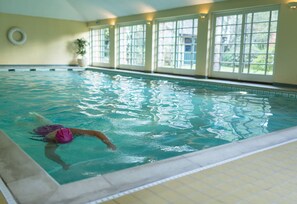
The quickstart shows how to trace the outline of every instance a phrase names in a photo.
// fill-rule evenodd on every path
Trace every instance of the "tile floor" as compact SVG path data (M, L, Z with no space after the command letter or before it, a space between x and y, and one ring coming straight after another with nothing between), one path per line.
M297 204L297 142L293 142L288 144L258 153L208 169L173 180L130 194L103 203L106 204L220 204L224 203L231 204L235 203L246 204L269 204L273 203L286 204ZM0 191L0 204L6 204L6 201Z
M297 142L294 142L262 152L209 169L170 181L130 194L103 203L106 204L196 204L219 204L224 203L233 204L231 203L254 204L276 203L283 204L297 204Z

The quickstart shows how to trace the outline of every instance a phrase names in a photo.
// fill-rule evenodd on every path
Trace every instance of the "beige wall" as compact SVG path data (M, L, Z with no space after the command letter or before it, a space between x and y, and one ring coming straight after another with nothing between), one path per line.
M291 0L230 0L230 1L211 4L206 4L188 7L186 7L151 13L137 15L122 17L115 19L107 19L99 21L99 26L101 25L115 24L129 22L144 20L152 20L160 18L174 17L175 16L190 15L202 13L208 13L207 19L199 20L198 46L197 67L196 74L202 76L210 76L210 62L209 58L210 54L210 40L212 13L217 12L231 10L235 10L243 8L250 8L262 6L278 5L280 6L279 21L279 27L277 39L277 43L275 61L275 72L273 82L276 83L293 84L297 85L297 42L296 38L297 34L297 9L293 10L288 8L287 3ZM149 54L146 55L146 65L145 70L151 70L153 65L151 54L153 50L146 50ZM95 22L89 22L87 26L91 27L98 26ZM153 47L147 44L146 48L151 48ZM151 39L146 42L151 43ZM153 33L149 33L151 36Z
M73 41L79 37L88 37L88 28L86 24L81 22L43 18L14 15L0 13L0 65L12 65L10 64L19 65L32 64L49 65L53 64L57 65L76 64L76 58L73 46ZM10 43L7 38L7 31L14 26L21 28L27 35L27 42L23 45L17 46Z

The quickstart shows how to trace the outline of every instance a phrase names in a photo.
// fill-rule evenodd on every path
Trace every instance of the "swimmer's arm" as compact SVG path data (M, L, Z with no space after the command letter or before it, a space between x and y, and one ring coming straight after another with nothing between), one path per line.
M70 128L71 131L75 136L84 135L94 136L101 140L101 141L107 145L109 149L115 150L116 148L117 147L113 144L111 142L108 138L108 137L103 134L102 132L93 130L86 130L74 128Z
M64 170L67 170L68 169L70 165L66 164L61 158L60 156L55 153L57 152L55 152L58 146L57 144L53 143L48 143L47 145L46 143L45 150L45 156L51 160L62 166Z

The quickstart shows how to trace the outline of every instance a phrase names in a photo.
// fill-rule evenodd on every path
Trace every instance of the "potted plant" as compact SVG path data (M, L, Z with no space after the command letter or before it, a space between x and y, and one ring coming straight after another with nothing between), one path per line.
M77 47L76 55L77 54L81 56L81 58L78 58L78 62L79 66L83 67L87 66L87 59L85 57L86 52L86 48L88 44L88 43L84 38L80 38L75 40L75 43Z

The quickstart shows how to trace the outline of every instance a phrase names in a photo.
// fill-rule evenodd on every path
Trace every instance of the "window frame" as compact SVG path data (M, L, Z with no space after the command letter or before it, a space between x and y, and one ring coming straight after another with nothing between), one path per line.
M276 49L277 45L279 28L280 6L276 5L274 6L268 6L253 8L246 8L238 10L234 10L215 12L212 15L211 45L209 62L210 66L209 73L210 77L221 78L240 80L248 81L269 82L267 83L273 82L273 79L275 71L275 57L277 53ZM244 38L247 33L245 32L245 28L247 24L244 18L250 13L264 12L269 11L271 12L275 10L278 12L276 31L275 30L276 37L274 45L275 47L274 54L274 60L272 70L272 75L254 74L248 73L244 73L243 60L243 56L246 54L252 54L251 52L247 53L243 52L243 50L246 44L244 41ZM219 17L229 16L231 15L242 15L242 21L245 24L241 24L240 45L240 49L239 58L240 56L239 65L239 69L238 73L229 72L225 72L215 71L214 68L215 46L216 18ZM268 50L270 44L267 42L266 47ZM267 23L271 24L271 17ZM270 30L264 33L271 34ZM248 45L252 45L251 40ZM269 56L266 55L266 59ZM266 69L265 72L266 74Z
M117 63L116 68L120 68L134 70L145 70L146 62L146 48L147 38L146 40L147 25L145 21L138 21L134 22L124 23L117 24L116 31L116 51L117 55L116 60ZM143 49L142 51L143 63L142 65L130 64L122 64L121 61L121 35L120 37L121 31L121 27L132 27L133 30L133 26L137 26L139 25L143 26L143 32L142 36L143 42ZM134 40L132 39L133 42L132 43L131 49L133 49L134 45ZM131 60L132 62L134 58L132 56ZM132 32L132 35L136 34L134 33L136 32ZM132 54L134 53L135 55L135 52L132 52Z
M189 15L185 16L177 16L168 18L164 18L156 19L154 23L155 27L153 32L155 37L154 42L154 72L171 73L176 74L191 75L195 75L196 73L197 67L198 51L197 53L198 42L199 32L198 28L199 24L199 16L197 15ZM175 66L179 62L176 58L177 54L181 54L176 50L177 44L177 33L179 28L177 28L178 21L182 21L184 20L192 20L192 28L191 26L192 31L196 32L196 42L190 44L195 47L190 49L195 50L193 53L191 50L191 54L195 53L195 64L192 63L193 60L191 60L191 64L192 68L188 69ZM159 58L159 31L160 23L165 23L168 22L174 22L175 26L175 32L174 41L175 39L174 48L174 55L173 53L174 58L173 63L174 63L174 67L172 67L158 66ZM198 23L194 27L195 18L197 22ZM184 47L185 49L186 44L186 42ZM183 53L186 54L185 50ZM196 29L195 31L194 31L195 27Z
M94 66L109 66L111 62L111 40L110 27L107 25L104 26L96 27L90 29L91 33L90 40L91 60L91 64ZM107 62L99 60L101 59L101 54L102 50L100 49L104 46L101 46L101 44L103 41L101 38L102 33L104 29L108 29L109 35L109 43L108 50L103 52L108 52L108 60ZM98 33L98 40L97 38L98 44L98 61L94 61L94 52L93 47L94 49L93 43L94 45L93 38L94 38L93 33L95 31L99 32Z

